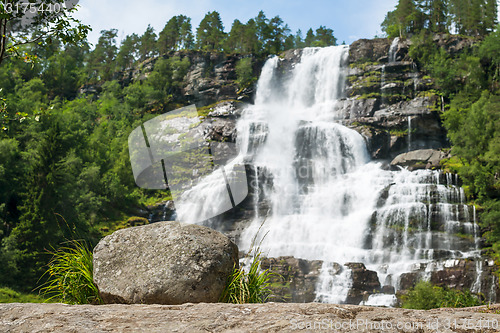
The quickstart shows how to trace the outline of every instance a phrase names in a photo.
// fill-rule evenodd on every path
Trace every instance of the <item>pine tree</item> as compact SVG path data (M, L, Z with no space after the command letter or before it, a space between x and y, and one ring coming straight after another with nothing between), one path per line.
M429 16L429 29L433 32L440 33L444 33L448 31L447 27L447 23L448 9L446 4L444 0L433 0L430 4L428 18Z
M153 28L149 24L144 34L140 37L139 52L139 61L143 61L152 57L158 55L158 48L156 39L157 37L155 33Z
M303 48L305 45L302 34L302 32L299 28L299 30L297 30L295 37L294 44L296 48Z
M158 48L161 55L173 50L176 50L180 36L180 28L177 16L174 16L167 22L163 30L160 32L158 40Z
M225 37L224 28L219 14L217 11L213 11L206 14L202 21L197 29L197 46L199 49L211 51L218 51L222 50L223 45Z
M315 36L313 31L311 27L307 32L306 35L304 42L304 46L306 47L310 47L315 40Z
M318 46L322 47L336 45L336 39L333 35L333 30L325 27L324 26L320 26L317 30L316 28L316 33L315 42L313 42L313 46Z
M264 52L271 54L277 54L284 50L285 39L289 34L290 30L286 24L285 26L283 21L278 15L269 20L268 27L268 38L264 45Z
M64 187L72 177L67 168L68 147L77 144L67 141L68 134L63 134L60 122L55 118L48 129L39 141L28 177L27 192L21 209L22 213L19 223L14 229L6 241L6 251L11 253L18 269L17 283L25 287L34 288L42 274L49 258L47 251L56 247L63 241L74 237L73 233L78 229L80 237L88 233L87 225L78 222L74 206L67 202L70 200Z
M118 54L116 58L116 63L119 70L124 70L132 67L136 60L138 59L139 37L136 33L131 35L127 35L121 44Z
M240 22L237 18L233 23L231 30L226 41L225 49L230 52L243 52L244 48L245 29L245 25Z
M160 32L158 40L158 48L160 53L163 54L172 51L182 49L191 49L194 45L194 38L192 32L191 19L183 15L179 15L171 18L167 23L162 31Z
M95 49L89 54L88 68L87 68L91 82L110 80L115 69L115 63L114 61L117 54L116 38L117 34L117 29L112 29L110 30L102 30Z
M244 29L243 46L242 52L247 53L257 54L261 53L262 49L262 43L258 37L258 31L256 22L254 19L250 19L246 24Z
M183 15L179 15L178 17L179 33L179 40L177 46L178 49L192 49L194 46L194 37L192 31L191 19L190 18Z
M269 21L265 15L263 11L260 11L255 19L256 28L258 40L263 44L267 43L266 42L269 37Z

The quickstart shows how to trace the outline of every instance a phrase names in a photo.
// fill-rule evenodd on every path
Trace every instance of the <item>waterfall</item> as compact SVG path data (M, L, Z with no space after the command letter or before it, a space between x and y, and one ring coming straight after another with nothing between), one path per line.
M392 63L396 62L396 56L398 48L399 41L399 37L395 37L390 46L388 59L389 57L389 62Z
M407 137L408 141L408 152L412 150L411 147L411 133L412 129L411 124L411 116L409 116L407 117L408 129L408 133Z
M407 170L393 171L383 169L381 163L370 161L364 138L357 132L342 125L340 121L344 116L338 101L344 96L344 92L348 46L303 49L299 61L289 70L280 67L281 59L277 57L270 58L265 64L258 82L255 104L248 106L238 121L237 128L240 153L237 159L253 165L254 218L240 234L239 249L248 252L255 237L262 253L268 257L289 256L310 260L322 260L323 264L316 290L316 301L340 303L344 301L352 284L350 271L344 264L350 262L363 263L369 269L377 272L382 286L391 286L398 290L400 275L424 264L428 273L435 267L442 267L440 260L479 256L477 246L457 240L457 235L468 235L478 240L477 226L465 204L463 190L450 178L439 171L421 170L411 172ZM393 304L395 295L380 295L367 299L367 304ZM180 220L188 221L197 210L179 207ZM259 203L262 197L269 201L270 207L268 214L259 214ZM196 191L213 191L214 186L208 181ZM213 209L209 204L196 209ZM410 136L410 117L408 123Z

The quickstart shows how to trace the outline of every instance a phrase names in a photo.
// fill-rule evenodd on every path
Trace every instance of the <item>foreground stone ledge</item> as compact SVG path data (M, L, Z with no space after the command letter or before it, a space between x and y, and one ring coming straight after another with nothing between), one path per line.
M389 309L349 305L339 305L312 303L276 303L236 305L219 303L213 304L206 303L175 305L124 305L118 304L97 306L92 305L36 304L10 303L12 304L0 304L0 332L190 332L315 332L319 331L334 332L499 332L500 316L494 312L500 312L500 304L495 305L461 309L438 309L426 311L421 310Z

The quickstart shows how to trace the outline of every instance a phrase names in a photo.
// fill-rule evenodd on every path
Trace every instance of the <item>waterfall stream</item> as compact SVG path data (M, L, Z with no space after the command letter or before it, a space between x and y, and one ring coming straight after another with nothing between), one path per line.
M477 241L478 235L474 212L465 204L463 190L439 171L423 170L411 172L407 170L390 171L383 168L381 163L371 161L367 151L365 139L357 132L339 123L343 116L339 101L344 95L348 45L323 48L307 48L302 51L301 60L286 74L279 67L280 59L276 57L269 59L264 66L259 80L255 103L245 109L237 125L240 154L238 158L254 165L256 193L254 218L241 234L239 248L246 252L257 233L261 251L269 257L288 256L311 260L324 260L316 292L316 301L339 303L345 301L351 282L350 270L343 264L350 262L364 263L368 269L376 271L382 286L391 286L398 290L399 276L425 264L428 270L439 265L440 260L479 256ZM368 300L367 304L391 305L395 296L380 294ZM264 216L258 213L259 197L266 197L270 203L270 212ZM461 241L457 234L475 238L476 242ZM202 191L209 191L212 187L206 186ZM412 126L408 117L409 134Z
M398 49L399 39L401 38L397 37L395 38L394 38L390 46L389 51L389 62L392 63L396 62L396 54Z

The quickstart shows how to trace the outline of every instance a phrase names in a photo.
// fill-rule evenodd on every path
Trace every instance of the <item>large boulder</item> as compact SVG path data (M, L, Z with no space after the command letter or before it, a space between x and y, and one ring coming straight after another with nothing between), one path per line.
M431 149L419 149L421 150L416 150L405 153L399 155L391 161L391 166L397 166L408 167L410 170L428 168L438 168L440 165L440 161L444 159L449 157L449 155L441 150Z
M102 239L94 250L94 280L105 303L148 304L176 304L206 302L217 302L235 265L238 265L238 247L221 233L206 227L176 222L160 222L154 224L120 230Z

